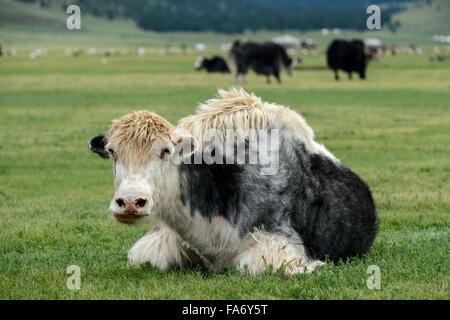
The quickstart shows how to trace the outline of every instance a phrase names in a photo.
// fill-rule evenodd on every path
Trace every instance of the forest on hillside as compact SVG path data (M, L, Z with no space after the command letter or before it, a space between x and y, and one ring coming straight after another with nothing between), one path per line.
M88 12L96 16L106 17L110 19L125 17L134 19L139 27L146 30L165 31L212 31L228 33L238 33L248 30L308 30L324 28L337 28L362 30L366 28L366 8L373 3L382 6L382 24L387 26L394 32L399 23L392 20L392 15L402 10L405 2L410 2L415 0L380 0L375 2L371 0L135 0L131 1L121 0L21 0L25 2L39 2L41 6L49 6L59 3L64 10L70 4L78 4L84 12Z

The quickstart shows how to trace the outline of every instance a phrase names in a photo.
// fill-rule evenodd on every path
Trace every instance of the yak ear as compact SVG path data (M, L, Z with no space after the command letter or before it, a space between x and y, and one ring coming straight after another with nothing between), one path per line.
M109 158L109 153L105 150L106 140L104 135L98 135L89 141L88 145L90 150L95 153L97 154L101 157L106 159Z
M183 130L176 129L173 134L174 139L176 142L174 146L174 152L172 158L176 163L182 161L182 159L190 157L194 152L198 150L199 144L197 140L189 133Z

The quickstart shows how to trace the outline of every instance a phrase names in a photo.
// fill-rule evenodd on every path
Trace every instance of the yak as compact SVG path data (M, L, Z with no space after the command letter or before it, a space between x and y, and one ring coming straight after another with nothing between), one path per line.
M364 254L370 249L377 232L378 220L374 202L368 185L322 145L315 141L313 132L302 116L287 107L262 101L259 97L237 88L219 91L218 96L199 106L197 113L182 119L174 126L162 117L149 111L139 111L128 114L114 121L107 134L94 137L89 143L89 148L100 156L111 160L113 167L115 191L109 208L115 219L125 224L146 223L152 224L151 230L132 247L128 254L129 262L138 267L147 262L161 270L200 264L214 272L223 272L229 267L256 275L262 274L269 265L287 276L305 272L311 272L324 265L327 258L333 262Z
M227 62L221 57L217 56L213 56L213 57L209 59L205 57L201 56L196 61L194 65L194 69L198 71L204 69L209 73L215 72L224 73L229 73L230 71L228 67Z
M334 40L327 49L327 58L328 66L334 71L336 80L339 80L338 70L340 69L348 73L349 80L352 78L352 72L358 72L360 79L366 79L366 71L367 59L363 42L359 40L348 41L344 40Z
M276 78L277 82L281 84L280 72L284 67L287 71L288 75L292 76L297 60L290 58L283 47L278 44L271 42L264 43L246 42L238 40L234 42L229 54L228 63L237 83L239 82L239 76L242 77L243 82L246 82L245 78L249 68L258 74L265 75L267 83L271 83L270 76L272 75Z

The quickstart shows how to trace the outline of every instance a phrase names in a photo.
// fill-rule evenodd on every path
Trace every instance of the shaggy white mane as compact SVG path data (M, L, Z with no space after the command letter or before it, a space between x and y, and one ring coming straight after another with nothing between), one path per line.
M337 159L323 146L314 141L314 132L301 115L292 110L287 107L263 101L252 93L247 93L244 89L233 87L230 90L218 89L218 97L208 100L205 104L200 104L195 114L182 119L179 122L178 127L186 130L192 134L199 142L205 142L205 132L210 129L218 130L224 137L227 129L231 129L241 132L239 139L245 139L249 129L279 129L281 134L286 138L297 139L304 144L306 151L313 153L319 153L335 160Z

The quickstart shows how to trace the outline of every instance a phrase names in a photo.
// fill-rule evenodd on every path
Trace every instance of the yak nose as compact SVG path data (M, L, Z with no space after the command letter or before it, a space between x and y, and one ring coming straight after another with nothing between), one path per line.
M114 201L116 201L117 205L121 208L126 212L131 213L137 213L140 209L144 208L147 203L147 200L143 198L139 198L132 200L127 200L122 198L118 198Z

